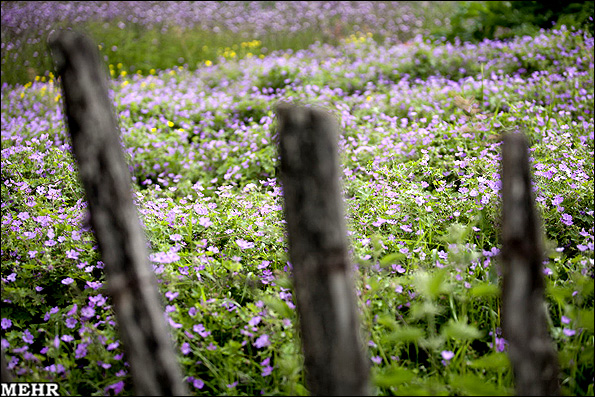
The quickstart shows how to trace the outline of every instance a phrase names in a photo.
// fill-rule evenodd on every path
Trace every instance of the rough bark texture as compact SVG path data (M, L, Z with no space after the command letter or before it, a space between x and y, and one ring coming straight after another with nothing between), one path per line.
M293 277L305 360L306 378L309 390L314 395L369 395L368 383L369 369L367 355L361 344L353 283L347 248L346 229L341 194L338 158L338 127L334 119L322 110L281 104L277 109L279 123L280 173L284 197L290 259L293 266Z
M85 191L91 216L90 220L96 237L105 267L108 292L111 296L126 357L130 365L136 395L185 395L187 392L164 318L163 304L159 295L156 279L149 262L146 241L132 197L131 178L123 155L115 113L108 95L107 74L96 45L84 35L70 31L50 34L49 43L62 84L66 118L81 181Z
M544 257L540 223L536 213L531 185L531 178L527 139L520 133L511 133L503 137L502 154L502 249L503 275L502 316L503 334L509 345L509 356L513 367L517 395L559 395L558 367L556 350L548 332L544 299L544 285L542 261Z
M0 372L1 377L0 381L4 383L13 382L13 378L11 373L9 369L8 368L8 363L5 356L3 349L0 357L1 359L1 369L0 367L1 374Z

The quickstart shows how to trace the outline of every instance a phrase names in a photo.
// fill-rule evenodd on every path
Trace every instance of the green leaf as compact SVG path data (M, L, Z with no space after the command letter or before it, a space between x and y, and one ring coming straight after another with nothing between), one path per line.
M431 316L435 316L441 313L443 310L440 306L430 301L424 301L422 302L415 302L411 303L410 308L409 316L412 320L416 320L424 318L429 315Z
M474 368L489 369L501 369L510 368L510 362L507 355L505 353L497 352L482 356L482 357L471 362L469 365Z
M383 315L379 315L377 319L377 323L383 326L392 330L395 330L398 326L397 322L396 321L392 315L382 314Z
M590 309L580 309L578 315L577 323L579 327L583 327L584 328L592 333L594 332L594 320L595 322L594 309L592 308Z
M430 299L436 299L441 293L446 293L450 291L450 287L445 280L446 278L446 271L441 269L432 273L426 272L420 272L416 274L413 280L413 283L416 289L421 295Z
M451 318L448 323L441 328L441 334L448 338L448 337L453 338L459 340L471 340L479 338L482 336L482 332L478 330L475 326L470 325L465 322L460 321L456 321Z
M407 257L405 254L399 253L391 253L379 259L380 265L384 267L392 264L399 263L405 261Z
M410 370L406 368L400 367L393 367L381 373L376 374L373 378L373 382L379 387L383 387L387 388L393 386L399 385L403 383L408 382L415 378L417 375Z
M464 243L466 240L471 228L469 225L465 225L458 223L452 223L447 229L443 236L439 237L439 240L449 243Z
M382 337L382 341L390 343L400 342L407 343L412 342L416 342L425 336L425 332L423 329L411 326L399 326L392 332Z
M231 272L239 272L244 267L238 262L228 261L224 261L223 264L224 267Z
M284 276L275 279L275 283L277 286L291 290L293 289L293 285L292 280L288 277Z
M371 236L371 240L373 251L375 255L379 255L382 252L383 248L383 243L382 238L380 234L375 234Z
M479 297L498 297L500 294L500 290L499 286L491 283L481 283L471 288L469 292L472 296Z
M546 293L552 298L559 304L564 304L567 299L571 296L573 291L572 288L566 287L559 287L552 284L548 283L546 287Z
M449 384L463 392L460 394L475 396L499 396L510 395L510 391L504 388L489 382L489 380L469 373L462 375L451 375Z
M278 298L274 298L270 296L266 296L262 298L262 299L266 305L270 307L272 310L277 312L281 317L286 318L294 318L294 313L284 301Z
M444 345L445 341L444 337L440 335L435 335L437 336L431 336L425 339L421 340L420 341L420 346L428 350L439 350Z

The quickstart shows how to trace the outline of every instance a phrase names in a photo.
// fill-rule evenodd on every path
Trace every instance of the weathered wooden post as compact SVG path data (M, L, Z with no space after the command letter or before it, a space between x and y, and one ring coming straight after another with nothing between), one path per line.
M293 265L293 276L305 361L307 385L312 395L368 395L369 364L359 336L359 323L347 247L347 238L341 194L338 154L338 126L331 116L318 109L281 104L276 108L279 123L280 175L284 198L290 258Z
M502 236L502 249L501 254L503 265L502 317L503 335L509 344L509 356L512 364L518 395L559 395L558 366L556 350L548 332L544 299L544 285L542 261L544 257L540 223L536 211L533 197L527 139L522 133L509 133L503 137L502 150Z
M0 374L0 381L3 383L13 382L13 377L9 369L8 368L8 363L5 357L4 350L2 350L0 358L1 363Z
M91 215L90 219L105 266L108 292L111 296L126 357L130 365L136 395L186 395L187 392L164 317L164 312L155 276L149 263L145 237L132 198L131 178L122 152L115 112L108 96L108 85L107 74L96 45L84 35L70 31L50 33L49 44L62 83L66 120L72 141L72 146Z

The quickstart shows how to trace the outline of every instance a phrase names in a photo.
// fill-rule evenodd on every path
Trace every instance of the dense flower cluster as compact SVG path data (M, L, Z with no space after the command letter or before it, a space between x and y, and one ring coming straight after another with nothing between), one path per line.
M260 37L268 33L290 33L302 31L315 27L335 36L341 29L345 35L345 27L357 24L355 30L367 30L374 29L385 37L401 33L412 35L425 32L418 29L423 25L424 11L420 12L414 2L325 1L293 2L277 2L273 3L262 1L241 2L237 1L220 2L204 1L140 1L54 2L25 2L6 2L2 4L2 26L15 35L35 29L46 30L47 26L66 21L70 24L77 24L88 21L120 21L119 29L124 29L127 23L138 24L150 29L157 28L165 30L173 28L198 28L213 32L230 31L251 38ZM449 21L437 20L433 22L440 25ZM427 4L422 4L423 10L433 6Z
M432 26L447 26L449 22L447 10L451 6L416 2L325 1L321 2L265 2L160 1L35 2L2 2L2 71L3 83L25 83L37 74L47 76L52 64L46 44L50 32L55 29L72 28L89 32L97 41L105 58L116 64L124 62L124 69L118 73L137 73L139 66L146 75L150 68L144 68L143 53L131 60L128 53L134 52L135 39L124 32L133 31L140 36L151 36L141 53L160 52L166 63L155 57L148 63L158 63L160 68L184 65L194 68L203 63L210 65L218 58L227 59L238 57L262 56L277 48L287 48L286 39L302 47L315 41L358 40L357 32L367 32L394 42L406 41L420 34L427 34ZM183 46L173 53L167 43L169 35L178 43L182 40ZM233 45L228 44L231 37L241 37L241 46L236 39ZM305 39L307 44L298 44Z
M299 51L277 51L265 57L233 59L193 71L177 67L145 76L121 74L113 77L111 94L121 128L123 146L131 173L135 200L149 244L151 261L164 297L165 318L173 333L193 394L219 394L293 394L301 388L299 349L295 342L295 304L287 278L292 268L285 243L281 185L277 181L275 105L284 100L323 106L337 118L342 130L339 145L352 256L372 366L386 371L394 366L434 368L441 374L484 356L496 359L506 348L497 315L497 279L500 134L521 127L530 138L536 198L551 252L544 268L556 304L551 310L556 342L570 355L578 345L592 343L592 329L584 322L593 267L593 37L561 28L530 38L518 38L509 42L430 43L419 36L405 44L378 43L369 35L347 37L339 48L319 43ZM78 180L64 119L59 81L49 78L2 90L2 205L2 348L20 379L53 379L71 394L122 393L130 383L97 248L87 220L87 206ZM39 26L52 15L106 19L126 14L126 22L183 27L199 23L206 29L226 28L258 35L264 30L303 29L306 23L323 23L322 29L333 29L337 20L355 19L363 30L379 25L389 30L417 26L415 20L393 27L392 6L374 2L279 2L275 8L261 3L168 2L143 6L138 2L102 2L94 14L82 12L88 3L60 3L51 9L16 3L2 3L2 21L18 34L24 23ZM425 358L391 336L391 332L420 338ZM435 390L443 382L430 370ZM486 390L497 394L509 390L504 387Z

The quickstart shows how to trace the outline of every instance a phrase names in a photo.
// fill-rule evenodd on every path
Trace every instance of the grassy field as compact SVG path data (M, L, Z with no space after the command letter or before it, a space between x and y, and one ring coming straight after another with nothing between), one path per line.
M2 2L2 145L1 174L2 348L18 381L57 381L63 395L133 395L133 391L110 300L105 291L103 265L87 220L87 210L64 122L60 82L53 76L44 40L51 28L70 24L90 33L104 54L139 213L150 244L152 262L183 371L193 395L306 395L306 390L284 229L282 188L278 182L275 105L285 101L320 105L337 117L342 131L339 146L351 255L364 338L371 363L374 395L509 395L515 390L500 324L500 135L519 128L529 136L536 205L543 223L547 250L544 270L549 328L558 350L563 395L593 395L594 375L594 207L593 36L561 26L525 37L477 42L448 42L430 34L436 25L448 26L448 1L439 8L430 3L340 3L340 7L325 7L326 2L288 3L166 3L144 8L135 2L115 2L94 9L89 3L40 3L30 8Z

